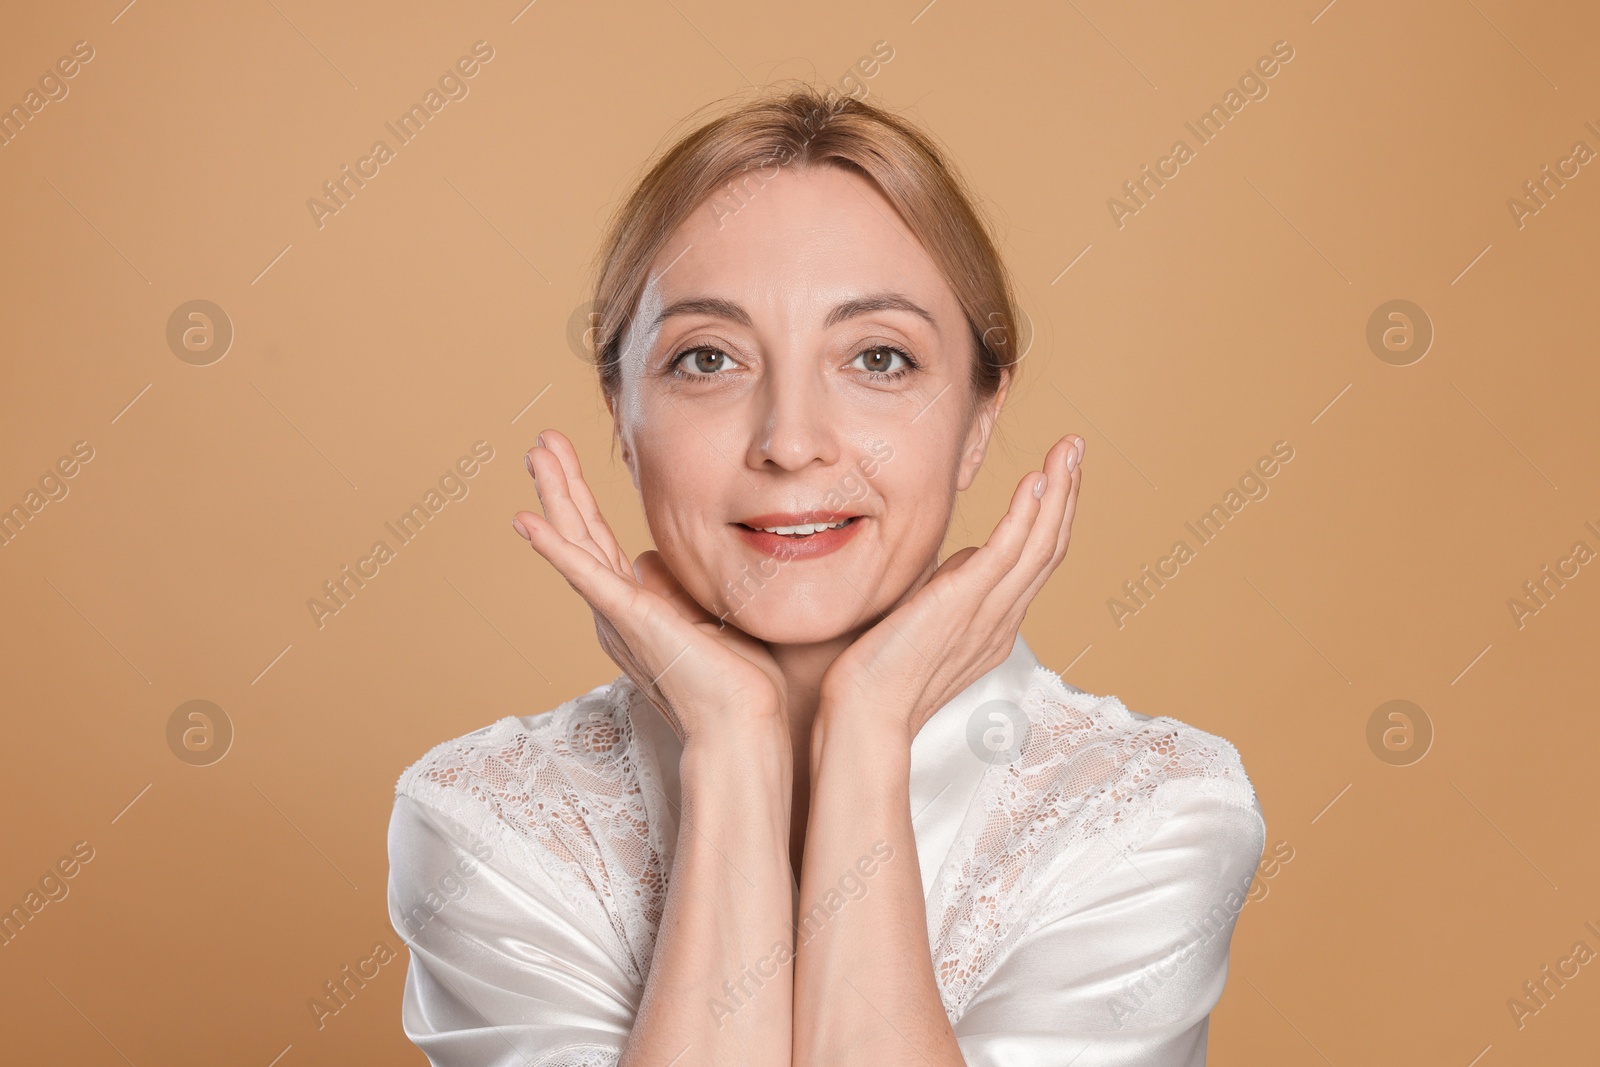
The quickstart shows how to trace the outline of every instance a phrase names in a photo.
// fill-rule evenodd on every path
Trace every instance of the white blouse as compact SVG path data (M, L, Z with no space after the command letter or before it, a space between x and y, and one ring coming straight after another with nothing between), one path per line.
M1008 659L936 712L911 743L910 807L927 912L929 944L943 1003L967 1064L977 1067L1191 1067L1204 1064L1209 1016L1226 980L1229 940L1265 844L1264 816L1235 749L1227 741L1170 718L1136 714L1114 697L1085 694L1039 663L1020 635ZM433 749L400 776L388 834L390 920L411 951L401 1016L405 1031L436 1067L615 1067L636 1015L663 910L676 839L681 742L625 674L542 715L509 717Z

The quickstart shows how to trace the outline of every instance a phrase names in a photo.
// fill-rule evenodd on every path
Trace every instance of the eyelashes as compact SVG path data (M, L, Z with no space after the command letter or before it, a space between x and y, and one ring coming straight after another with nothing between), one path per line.
M674 354L665 365L665 369L670 376L681 380L710 379L718 376L734 358L717 345L697 343L686 346ZM870 353L888 353L892 360L898 360L899 366L892 370L877 370L862 368L870 380L877 382L894 381L921 368L921 363L899 346L885 343L866 345L855 354L852 364ZM720 358L719 370L708 372L686 372L682 366L685 359L706 352Z
M681 379L708 378L717 376L715 372L705 373L685 372L681 365L686 358L702 353L711 353L726 361L733 360L727 353L714 345L702 344L693 344L681 350L671 357L665 368L672 377Z
M901 361L903 365L892 371L881 371L867 370L869 377L876 381L896 380L921 366L904 350L892 344L876 344L864 348L858 352L855 358L858 359L870 352L886 352Z

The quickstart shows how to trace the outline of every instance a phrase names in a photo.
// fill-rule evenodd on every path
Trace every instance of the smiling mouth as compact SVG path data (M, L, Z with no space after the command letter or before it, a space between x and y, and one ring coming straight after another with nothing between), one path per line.
M851 516L840 520L792 524L753 525L745 523L734 524L754 532L762 532L799 540L824 531L843 528L856 522L862 516Z
M820 509L804 511L764 513L730 524L748 547L761 554L782 562L795 562L817 559L834 553L858 537L865 516Z

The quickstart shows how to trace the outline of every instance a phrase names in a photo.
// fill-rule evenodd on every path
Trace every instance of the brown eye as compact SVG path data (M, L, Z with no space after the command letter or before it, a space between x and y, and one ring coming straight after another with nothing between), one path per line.
M718 376L732 365L732 359L723 350L703 345L683 350L668 365L673 375L682 378L707 377Z
M893 346L885 345L867 347L857 354L856 360L869 374L897 377L916 365L905 352ZM899 366L894 362L899 359Z

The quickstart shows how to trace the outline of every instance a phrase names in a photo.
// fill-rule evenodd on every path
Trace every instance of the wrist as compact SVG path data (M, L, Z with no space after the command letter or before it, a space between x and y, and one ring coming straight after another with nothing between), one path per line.
M793 779L793 747L789 735L776 724L758 721L727 723L715 730L696 733L684 742L679 762L680 780L685 790L704 786L729 788L741 792L768 784L787 800Z
M793 799L792 753L767 737L737 744L735 738L722 735L685 746L679 762L678 833L678 863L708 862L723 878L738 872L740 887L753 884L773 888L787 906L792 863L790 853Z
M812 775L817 773L825 761L860 766L866 773L889 772L909 767L911 736L904 716L875 710L864 702L841 703L826 699L819 706L812 730L810 754Z

